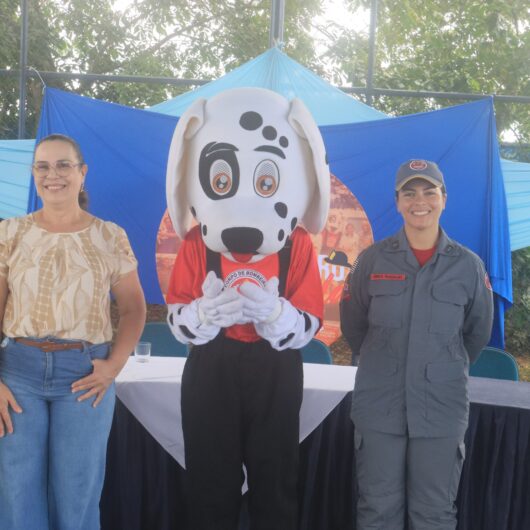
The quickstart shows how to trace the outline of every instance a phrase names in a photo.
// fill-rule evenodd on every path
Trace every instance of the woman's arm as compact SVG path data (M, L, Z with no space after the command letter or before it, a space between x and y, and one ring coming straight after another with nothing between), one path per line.
M2 331L3 327L3 320L7 298L8 292L8 288L7 279L3 276L0 275L0 340L4 339Z
M13 429L11 418L9 412L9 406L17 413L21 413L22 411L8 387L0 381L0 437L3 437L6 432L12 435ZM0 276L0 336L2 335L1 331L6 302L7 301L8 289L7 281L5 277Z
M349 345L352 352L352 364L355 365L360 353L360 349L369 327L368 320L368 312L370 300L367 291L368 283L366 270L367 266L366 262L367 258L365 253L362 253L353 264L352 268L345 281L340 303L340 324L342 333Z
M145 300L138 276L137 271L132 271L124 276L111 290L117 303L119 314L119 321L116 336L109 355L107 359L103 360L96 359L92 361L94 368L93 373L73 383L72 392L88 390L77 399L81 401L97 396L93 406L97 406L102 399L107 389L121 370L129 357L142 333L145 324L146 310Z

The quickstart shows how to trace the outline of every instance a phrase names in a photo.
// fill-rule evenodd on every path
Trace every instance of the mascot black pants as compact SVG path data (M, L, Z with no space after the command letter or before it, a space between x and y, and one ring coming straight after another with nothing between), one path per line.
M275 351L265 340L247 344L220 336L204 346L194 346L187 360L182 379L182 421L184 437L190 530L237 530L244 478L242 464L246 467L249 487L248 500L251 530L296 530L298 517L297 492L299 437L299 414L303 391L303 367L300 353L296 350Z

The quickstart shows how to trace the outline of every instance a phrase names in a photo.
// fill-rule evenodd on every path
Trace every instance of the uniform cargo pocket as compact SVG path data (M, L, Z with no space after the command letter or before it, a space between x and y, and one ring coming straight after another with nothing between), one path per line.
M368 316L369 322L374 325L395 328L401 328L403 319L403 294L406 289L406 282L403 280L371 280L368 287L368 292L371 298Z
M455 361L431 363L427 364L426 369L426 377L429 382L443 382L457 380L463 378L465 375L465 362L462 360L455 360Z
M449 332L456 333L463 325L464 311L465 305L468 301L467 294L464 288L461 284L447 284L445 285L434 285L431 290L432 298L432 308L430 324L430 331L435 332Z
M466 376L465 362L461 360L454 361L431 363L426 366L425 374L426 384L426 415L428 419L438 425L451 425L451 424L465 421L467 417L468 400L466 384L467 379Z

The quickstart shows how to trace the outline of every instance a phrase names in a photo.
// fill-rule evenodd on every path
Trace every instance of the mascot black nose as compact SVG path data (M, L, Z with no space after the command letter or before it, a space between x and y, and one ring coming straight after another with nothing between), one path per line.
M221 235L223 243L230 252L245 253L255 253L262 244L263 242L263 235L261 231L255 228L241 227L237 227L233 228L224 229Z

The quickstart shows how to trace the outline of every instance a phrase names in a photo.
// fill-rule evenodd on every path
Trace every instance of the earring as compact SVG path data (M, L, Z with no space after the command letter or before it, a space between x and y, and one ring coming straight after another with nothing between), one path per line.
M84 180L81 185L80 192L84 192Z

